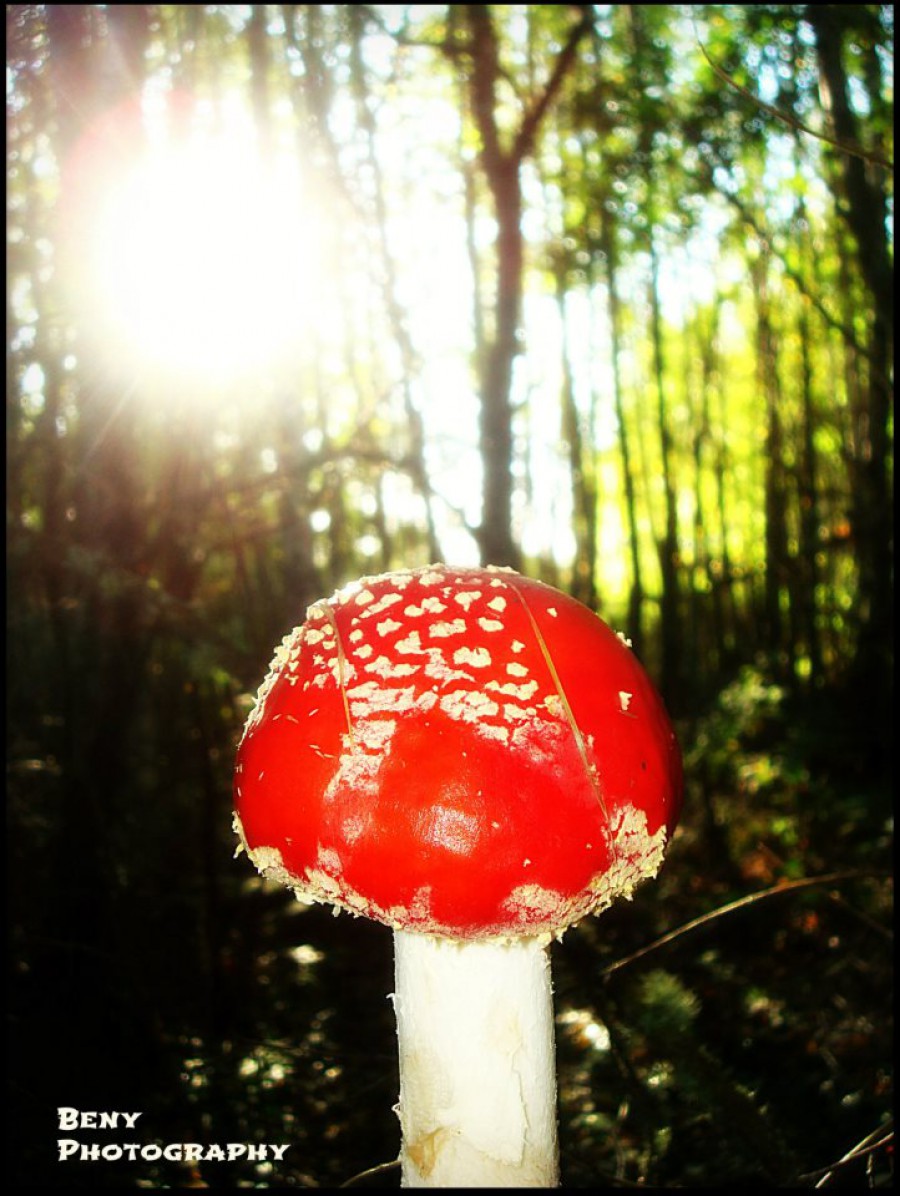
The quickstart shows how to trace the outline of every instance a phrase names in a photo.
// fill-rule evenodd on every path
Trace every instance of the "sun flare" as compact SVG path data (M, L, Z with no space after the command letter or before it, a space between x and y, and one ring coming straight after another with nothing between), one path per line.
M100 319L109 326L118 352L137 358L144 367L212 383L276 361L300 334L316 292L317 242L296 168L291 161L266 163L248 138L196 135L183 145L153 144L124 176L111 181L93 219L92 267Z

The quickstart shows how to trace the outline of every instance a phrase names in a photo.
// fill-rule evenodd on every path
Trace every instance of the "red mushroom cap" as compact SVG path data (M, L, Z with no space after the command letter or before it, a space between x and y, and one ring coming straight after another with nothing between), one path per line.
M586 607L561 592L508 570L433 567L363 579L309 609L306 622L285 638L273 661L239 745L235 777L236 828L259 871L293 887L301 897L328 902L402 929L466 939L558 932L630 891L640 879L656 874L679 811L682 779L680 752L660 698L625 642Z

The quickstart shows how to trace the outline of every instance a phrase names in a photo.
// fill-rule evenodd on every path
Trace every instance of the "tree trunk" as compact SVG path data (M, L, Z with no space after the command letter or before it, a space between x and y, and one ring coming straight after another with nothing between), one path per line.
M777 673L787 677L792 647L783 602L790 599L786 518L787 496L784 466L783 432L780 408L781 397L777 363L777 352L768 291L768 254L764 248L751 267L757 311L757 372L758 384L765 411L765 472L764 495L765 523L764 645L772 653Z
M798 334L801 356L801 397L802 425L797 472L799 508L799 561L801 570L800 593L800 617L805 649L809 662L809 684L815 686L822 671L822 652L818 625L816 596L819 580L819 567L817 560L819 549L819 514L817 458L814 437L816 422L812 374L812 342L807 305L801 301L798 322Z
M573 517L572 522L575 539L575 551L570 588L572 595L592 609L597 609L596 566L597 538L597 494L595 454L589 437L587 445L582 431L582 422L575 398L574 380L571 365L566 312L566 272L561 268L556 277L556 297L562 330L562 380L561 397L562 435L568 451L572 490Z
M657 396L657 412L664 505L664 532L657 540L662 585L661 596L661 687L669 703L676 707L680 696L682 677L679 578L680 552L677 519L677 498L672 469L672 455L673 441L666 395L664 354L658 280L658 260L651 228L649 240L651 264L650 300L654 382Z
M699 375L693 380L689 369L686 373L687 403L692 408L694 484L694 510L693 529L694 547L691 591L691 657L706 662L708 672L721 676L722 646L725 636L722 597L712 565L710 528L712 524L711 516L706 504L704 487L711 437L710 396L714 384L719 313L719 302L717 298L709 320L699 319L692 325L691 334L697 339L694 354L699 364ZM691 395L692 384L697 389L696 399ZM707 612L711 612L711 623L707 619Z
M613 214L605 210L600 229L600 247L606 262L614 400L625 501L631 571L631 582L626 623L626 633L637 656L642 659L644 649L642 619L644 592L640 552L635 483L629 432L626 423L621 372L621 328L622 320L617 275L618 259Z
M865 678L885 720L889 717L888 707L892 681L893 603L892 575L893 537L889 458L892 398L891 385L893 310L893 273L887 235L887 199L881 169L852 154L842 153L834 157L838 208L856 242L856 265L870 298L867 351L868 383L854 408L850 466L854 500L852 509L853 539L859 573L859 607L860 629L857 665L860 676ZM837 139L843 143L859 144L857 121L850 103L848 80L842 59L847 28L853 10L839 5L807 5L804 16L815 31L823 103L830 116Z
M516 133L506 147L502 142L498 122L496 88L502 74L497 37L489 5L463 5L463 16L468 28L467 52L471 63L468 85L468 99L481 142L479 158L492 198L497 227L496 248L496 284L492 335L485 337L484 352L479 360L481 397L480 442L484 472L482 517L479 535L482 563L521 567L521 553L513 531L513 471L514 451L512 387L514 360L521 347L519 339L523 288L524 241L521 227L522 203L520 168L533 151L541 123L574 62L578 43L593 25L592 14L586 13L572 29L556 60L547 83L526 107Z
M497 243L497 285L494 312L494 333L486 348L481 381L480 440L484 471L483 513L480 534L482 559L484 564L521 566L521 554L512 529L513 483L513 415L511 397L514 359L518 351L523 269L523 240L521 230L521 196L518 163L504 161L491 172L490 180L498 226Z

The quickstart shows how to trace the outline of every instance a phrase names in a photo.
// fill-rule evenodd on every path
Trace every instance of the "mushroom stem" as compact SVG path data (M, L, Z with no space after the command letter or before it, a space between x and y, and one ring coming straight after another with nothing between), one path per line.
M396 991L394 997L399 1043L402 1186L409 1187L555 1187L558 1183L554 1030L550 966L546 937L466 942L395 930Z

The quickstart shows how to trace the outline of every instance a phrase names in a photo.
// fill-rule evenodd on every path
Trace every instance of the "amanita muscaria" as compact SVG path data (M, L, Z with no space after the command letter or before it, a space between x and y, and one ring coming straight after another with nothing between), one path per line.
M547 945L580 918L603 909L658 871L680 808L682 775L679 749L661 700L627 644L591 611L558 590L505 569L432 567L365 578L308 608L306 621L279 646L243 733L235 774L235 829L259 872L294 889L297 896L379 920L394 929L400 1072L401 1163L404 1186L554 1186L558 1181L553 1013Z

